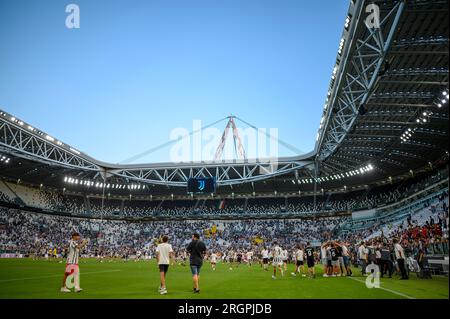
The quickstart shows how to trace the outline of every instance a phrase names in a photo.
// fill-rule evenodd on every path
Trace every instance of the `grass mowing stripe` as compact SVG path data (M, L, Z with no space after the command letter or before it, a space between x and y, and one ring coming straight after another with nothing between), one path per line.
M408 299L417 299L415 298L410 296L393 290L387 288L379 287L374 289L380 289L385 291L390 292L397 295L404 297ZM360 280L356 278L352 277L348 277L348 278L365 284L365 282L364 280Z
M36 277L30 277L20 278L6 279L0 280L0 282L7 282L16 281L29 280L40 279L56 277L62 277L61 273L57 275L42 276ZM94 272L85 272L81 273L83 276L89 274L96 274L103 273L118 272L122 270L117 269L115 270L98 271Z

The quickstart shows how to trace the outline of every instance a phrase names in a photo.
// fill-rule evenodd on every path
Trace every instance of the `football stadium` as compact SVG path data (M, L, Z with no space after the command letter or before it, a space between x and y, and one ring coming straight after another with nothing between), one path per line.
M449 121L449 35L448 0L383 0L319 1L307 5L302 1L212 2L196 0L177 14L177 5L158 0L134 2L75 1L70 5L53 2L38 10L37 2L0 2L0 38L5 37L0 62L0 299L449 299ZM279 72L272 56L281 64L300 59L286 82L267 87L243 85L250 78L259 83L272 75L276 81L291 68ZM134 51L134 43L156 38L151 32L157 32L168 49L148 58L143 46ZM195 110L193 95L219 100L222 84L234 99ZM296 58L284 41L310 41L307 35L320 26L309 47L300 42L298 49L309 58ZM185 65L181 55L200 56L189 78L184 78ZM305 9L312 19L334 17L309 26L297 16ZM148 67L162 72L156 82L146 83ZM202 34L192 34L191 29L205 23L205 15L212 15ZM281 104L290 93L297 109L290 111ZM254 94L267 104L245 109ZM118 17L115 32L108 30L108 15ZM248 60L235 68L226 63L241 63L232 57L248 54ZM277 41L280 24L290 35ZM19 26L29 20L40 33ZM245 73L251 65L270 69ZM134 107L148 98L154 99L142 108ZM229 51L217 53L223 40ZM255 19L273 17L254 27ZM176 95L184 103L172 108ZM208 78L205 68L220 75ZM249 56L255 46L261 56ZM301 96L291 93L303 85ZM317 91L319 97L301 101ZM58 60L55 51L70 58ZM205 148L207 134L215 135ZM172 34L189 30L179 39ZM204 50L211 50L212 60L207 59ZM255 36L244 41L241 34ZM279 128L266 131L262 126ZM184 125L190 129L173 130ZM95 15L104 15L100 23Z

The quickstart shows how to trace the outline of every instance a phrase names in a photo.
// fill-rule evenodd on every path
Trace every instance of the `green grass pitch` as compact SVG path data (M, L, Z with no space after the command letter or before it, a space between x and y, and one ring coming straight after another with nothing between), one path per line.
M367 289L359 270L355 269L353 279L344 277L323 278L321 267L317 267L317 279L289 276L295 266L289 265L288 273L283 278L271 279L271 271L264 271L258 264L251 267L244 265L230 270L228 264L219 264L214 272L208 262L203 265L201 277L201 294L193 295L190 271L188 266L175 265L170 267L167 280L168 294L164 296L158 295L159 277L158 269L154 261L130 261L126 262L119 260L112 262L105 261L101 263L96 260L82 260L80 265L82 293L59 293L65 264L57 261L22 259L1 259L0 264L0 298L34 298L56 299L63 298L87 299L110 298L118 299L129 298L188 299L201 298L232 298L243 299L258 298L305 299L309 298L322 299L369 299L416 298L449 299L449 277L437 276L430 280L420 279L413 273L408 281L402 281L397 278L389 279L381 279L381 288Z

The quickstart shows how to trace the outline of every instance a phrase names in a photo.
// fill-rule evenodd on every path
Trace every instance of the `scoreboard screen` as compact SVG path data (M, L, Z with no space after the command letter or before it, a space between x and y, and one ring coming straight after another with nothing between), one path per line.
M215 178L190 178L188 181L188 193L214 193L215 191Z

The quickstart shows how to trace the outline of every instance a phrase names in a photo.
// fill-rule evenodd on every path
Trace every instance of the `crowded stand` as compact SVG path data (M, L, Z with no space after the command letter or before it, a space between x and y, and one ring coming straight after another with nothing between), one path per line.
M229 199L156 200L152 201L119 199L107 197L103 199L97 196L84 196L28 187L11 183L1 183L5 185L0 190L1 201L12 201L2 190L5 186L10 188L26 206L80 215L128 217L144 217L148 216L165 217L213 216L275 216L288 213L301 215L305 213L320 212L349 212L358 210L379 208L405 199L431 185L444 181L449 177L445 170L437 172L402 182L350 192L318 195L315 204L312 196L290 197L276 197L268 198L254 197L235 199Z
M0 180L0 204L1 202L8 203L13 203L14 201L15 196L13 195L11 191L8 187L4 182Z
M446 176L436 174L415 182L384 186L374 190L358 191L361 197L373 192L371 199L382 200L384 206L371 210L374 216L361 219L349 214L341 216L326 217L322 215L285 219L279 218L278 213L289 209L289 205L309 205L313 203L310 199L301 202L302 198L250 199L239 199L224 201L209 199L152 201L103 199L95 197L55 194L49 191L36 191L21 199L26 204L38 205L48 210L34 213L31 208L0 207L0 253L10 256L39 258L66 257L68 240L74 231L91 240L81 255L102 260L129 260L150 259L155 257L155 248L163 235L168 234L178 262L184 262L186 246L190 240L192 233L200 233L208 249L207 259L212 254L219 256L223 262L234 263L239 256L254 255L254 260L261 260L264 250L273 248L274 243L286 251L288 262L294 262L299 248L309 243L316 248L315 261L324 266L323 276L352 276L351 266L360 267L363 275L368 264L372 263L380 266L382 275L391 276L395 273L407 280L410 271L434 269L435 273L447 273L448 267L429 268L431 258L448 258L449 217L448 213L449 197ZM135 219L129 220L122 217L146 217L142 212L152 212L155 216L170 217L179 214L187 218L179 220L162 219L148 220ZM222 210L228 211L231 217L250 211L251 216L265 215L265 219L243 217L235 219L221 219L217 212ZM337 268L331 253L337 251L346 259ZM324 209L333 203L329 194L324 201L316 201ZM348 204L354 194L342 194L342 205ZM200 213L211 216L210 219L189 219ZM12 202L3 192L4 203ZM20 194L21 188L10 188ZM117 219L104 218L115 215ZM396 198L394 203L386 202L392 199ZM385 192L390 188L391 194Z
M431 200L428 198L414 206L408 205L405 210L399 210L393 215L386 217L381 217L364 224L357 229L351 229L350 231L340 234L339 238L346 241L357 242L361 240L365 240L369 243L382 243L384 238L398 238L400 242L411 255L416 255L421 251L430 254L448 254L449 217L448 208L449 201L448 190L444 190L437 196ZM352 226L351 222L346 224Z
M209 250L225 256L239 252L253 251L257 252L276 241L280 246L288 248L292 257L294 248L309 241L317 247L321 247L321 255L318 259L323 259L327 250L334 245L345 245L349 260L355 265L359 265L360 255L359 251L362 246L369 252L365 258L376 262L376 257L384 246L393 249L395 239L403 248L407 256L417 260L417 256L424 256L440 254L448 255L448 192L444 192L435 200L431 201L424 207L392 223L388 220L380 219L377 224L359 232L343 233L335 232L343 224L351 224L351 217L327 217L307 219L290 219L200 220L133 222L122 220L109 220L94 218L80 218L28 212L11 208L0 208L0 250L6 252L38 257L48 256L48 251L58 250L58 256L63 256L67 241L73 231L77 231L92 240L84 252L85 256L96 257L136 258L141 256L149 258L154 255L155 244L163 234L171 234L171 241L177 254L181 255L193 232L202 233Z
M171 241L176 248L182 249L194 231L205 235L205 240L212 250L224 251L230 249L248 249L257 243L269 242L276 240L283 245L295 247L299 238L306 241L320 242L324 237L329 237L335 227L347 219L343 217L339 217L315 219L271 220L195 221L145 222L134 223L125 221L80 218L33 213L9 208L0 208L0 223L1 227L0 238L1 250L6 251L12 251L27 255L38 255L43 256L48 249L62 249L73 231L79 232L92 239L86 253L92 256L99 255L120 257L127 254L135 255L139 252L151 253L154 244L162 234L172 233Z

